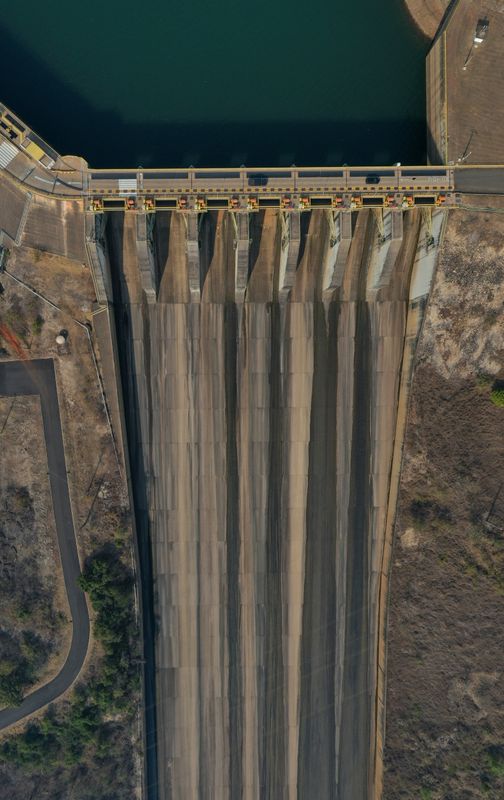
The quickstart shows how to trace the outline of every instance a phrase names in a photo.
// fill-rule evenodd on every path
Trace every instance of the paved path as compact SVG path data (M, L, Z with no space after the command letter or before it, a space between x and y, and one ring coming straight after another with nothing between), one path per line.
M19 707L0 710L0 730L8 727L59 698L72 684L81 670L88 648L90 628L88 610L84 593L77 584L80 568L69 495L57 392L53 361L48 359L23 362L0 363L0 395L6 396L25 395L39 395L40 397L52 497L60 553L73 627L72 642L66 661L59 673L51 681L27 696Z
M504 194L504 167L498 166L491 166L489 167L468 167L464 169L459 169L455 171L455 187L458 192L481 194Z

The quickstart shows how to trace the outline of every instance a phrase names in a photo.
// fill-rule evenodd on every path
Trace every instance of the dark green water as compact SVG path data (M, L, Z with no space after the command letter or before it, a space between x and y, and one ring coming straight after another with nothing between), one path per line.
M27 0L3 5L0 27L3 63L0 96L59 152L83 154L93 166L255 165L322 164L421 163L425 161L425 93L424 60L428 45L411 24L402 0L223 0L152 0L143 3L136 0L88 0L81 2Z

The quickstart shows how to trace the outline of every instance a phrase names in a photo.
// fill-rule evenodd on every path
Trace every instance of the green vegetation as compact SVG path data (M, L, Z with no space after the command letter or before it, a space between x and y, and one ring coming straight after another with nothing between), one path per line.
M32 325L32 330L35 335L39 335L41 332L45 321L42 316L38 314L35 319Z
M80 585L89 595L96 615L94 629L96 637L100 640L104 653L99 670L86 684L77 688L71 700L60 713L50 709L41 721L29 725L26 731L7 740L0 749L0 758L23 768L45 772L78 764L87 753L95 759L104 759L114 752L117 724L111 721L111 717L124 716L130 717L135 712L138 686L138 668L134 659L136 634L133 612L133 580L130 572L119 557L116 548L94 554L89 560L79 580Z
M23 690L35 680L38 671L47 658L47 648L43 641L34 633L30 631L23 631L20 641L5 632L2 634L1 641L2 657L0 661L0 706L12 706L19 705L23 697Z
M412 519L421 526L426 523L450 524L452 521L452 512L447 506L430 497L416 497L411 501L409 509Z
M478 387L484 390L489 388L493 381L492 376L484 372L478 372L476 378L476 382Z
M0 705L5 706L15 706L20 704L22 699L22 694L23 682L20 676L17 663L8 658L2 658L0 662Z
M490 794L495 797L494 793L498 786L502 789L501 782L504 777L504 747L497 745L491 745L487 750L484 756L484 765L482 770L480 770L480 780L481 786L485 794ZM499 797L502 795L499 792Z
M504 407L504 386L500 385L495 387L491 389L490 398L493 404L498 407Z
M26 512L28 511L33 513L33 502L27 487L23 486L18 487L9 487L9 495L8 500L10 508L16 513Z
M504 746L492 746L488 748L487 757L487 768L491 775L495 777L504 777Z

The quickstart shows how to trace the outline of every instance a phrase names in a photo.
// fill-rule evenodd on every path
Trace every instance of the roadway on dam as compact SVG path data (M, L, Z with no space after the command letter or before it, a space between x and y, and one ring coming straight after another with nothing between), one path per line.
M502 195L504 192L504 168L497 165L495 166L470 166L459 168L455 171L455 190L467 194Z
M248 282L244 301L235 296L235 228L229 212L211 212L199 218L201 300L191 302L184 215L168 212L156 214L157 300L149 303L142 290L136 252L136 217L126 214L108 214L107 236L115 289L137 515L141 517L144 555L151 543L154 585L156 701L148 725L157 724L157 767L150 761L150 796L159 800L268 799L368 800L375 677L377 579L386 511L411 271L421 218L416 210L404 215L404 235L394 243L380 244L373 214L367 210L354 215L350 248L336 252L324 211L303 214L297 267L290 292L280 295L278 287L283 241L278 211L268 210L251 218ZM328 263L335 276L330 290L326 279Z

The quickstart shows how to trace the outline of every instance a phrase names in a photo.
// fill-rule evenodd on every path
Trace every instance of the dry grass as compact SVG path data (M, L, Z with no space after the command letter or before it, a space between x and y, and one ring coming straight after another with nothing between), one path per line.
M504 524L502 502L504 443L504 411L491 403L489 391L502 363L503 321L500 312L503 300L501 266L503 221L458 212L451 217L439 270L419 352L406 441L395 541L390 607L385 800L426 797L432 800L472 800L504 796L504 754L498 749L504 738L504 673L502 668L504 596Z
M23 357L54 358L71 501L81 562L93 551L112 541L121 547L127 564L131 561L131 528L126 487L118 466L87 333L77 322L92 324L93 285L89 271L81 264L27 246L12 250L8 270L56 305L59 310L35 296L7 275L2 276L3 291L0 297L0 317L17 339ZM39 401L19 399L3 434L9 433L9 457L0 476L0 493L27 487L31 517L22 528L32 542L31 572L23 572L24 587L42 587L55 615L61 612L64 595L58 592L59 581L54 533L49 545L50 512L51 506L44 466L45 454L40 423L31 406ZM138 780L137 725L131 730L131 719L118 714L111 722L114 727L114 747L108 748L107 755L43 775L36 769L19 770L10 765L0 764L0 799L23 800L28 797L67 799L71 788L73 798L113 798L119 800L136 796ZM51 632L47 618L37 612L31 621L36 632L52 643L46 666L40 670L40 677L47 676L49 667L56 668L55 652L64 653L65 622L61 622L59 633ZM100 674L103 651L94 639L81 681ZM17 601L12 594L1 607L6 619L16 621ZM15 359L20 356L6 339L0 341L0 358ZM61 349L54 340L61 328L68 331L67 344ZM11 400L3 398L0 402L0 431ZM47 526L47 538L32 538ZM34 426L38 425L36 448ZM68 698L58 705L63 710Z

